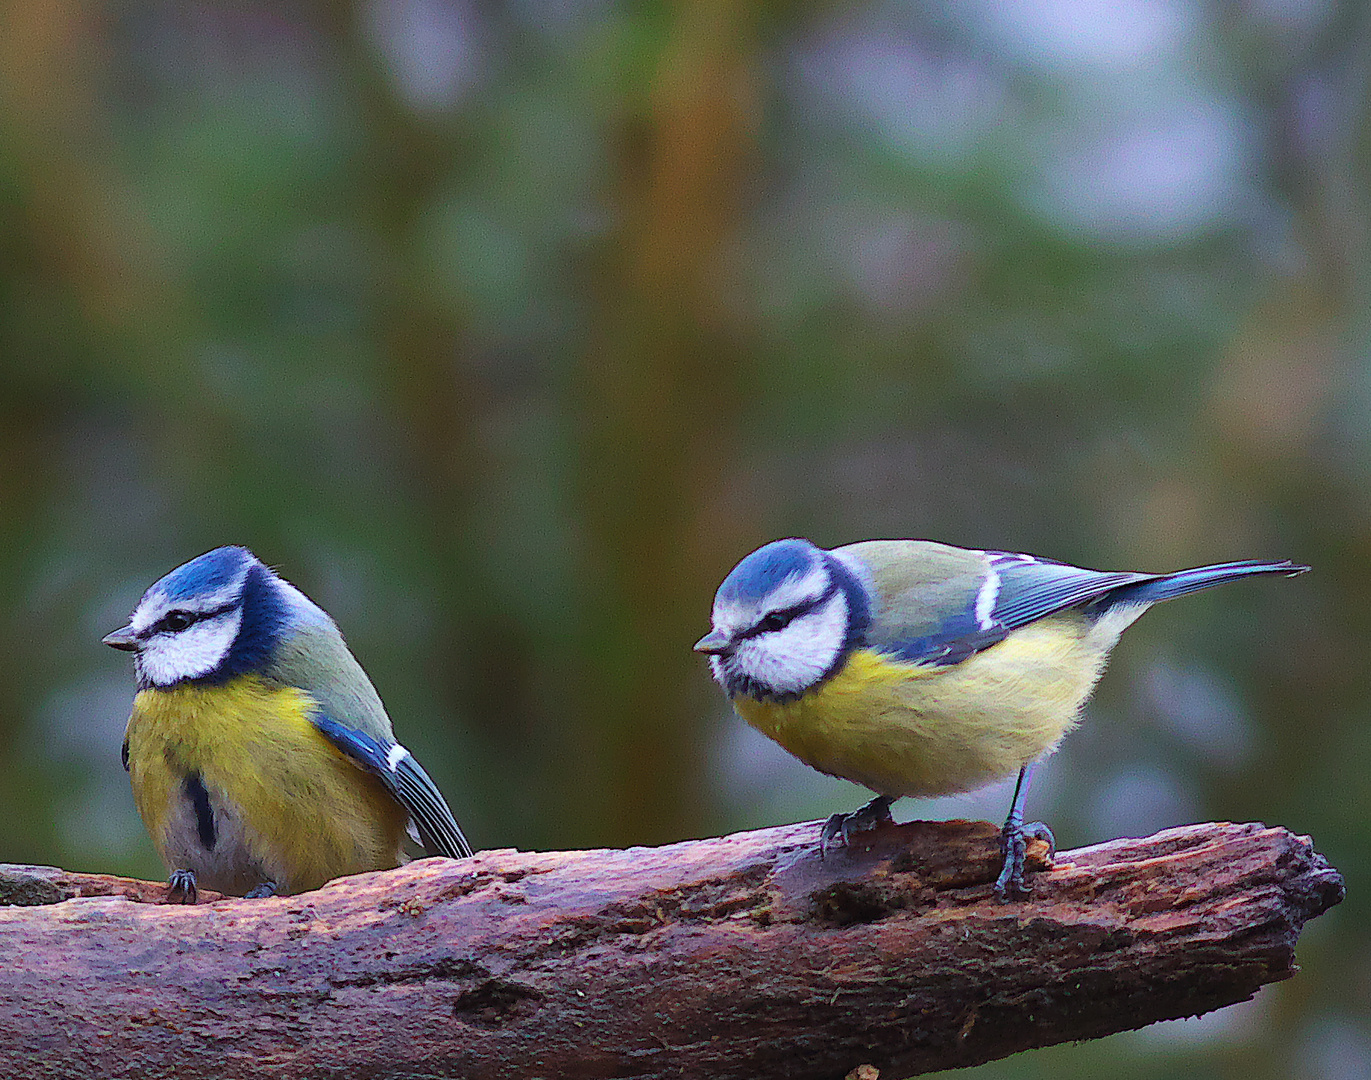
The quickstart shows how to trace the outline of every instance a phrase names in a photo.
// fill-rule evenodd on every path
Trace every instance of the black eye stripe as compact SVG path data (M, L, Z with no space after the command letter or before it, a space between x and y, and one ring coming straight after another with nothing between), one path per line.
M822 596L790 607L767 613L753 626L739 636L744 638L757 636L761 634L782 629L796 618L812 610L827 598Z
M745 639L782 629L796 618L817 608L828 601L840 591L838 583L835 581L830 583L823 593L817 597L802 601L789 607L765 614L749 629L737 635L738 639ZM778 624L772 620L780 620Z
M198 622L219 616L233 610L236 604L230 603L218 608L201 612L179 609L175 609L164 614L150 629L152 633L167 632L177 633L189 628Z

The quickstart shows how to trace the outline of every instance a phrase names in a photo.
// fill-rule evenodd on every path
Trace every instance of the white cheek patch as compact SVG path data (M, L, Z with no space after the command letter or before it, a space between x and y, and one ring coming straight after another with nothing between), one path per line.
M202 677L215 670L227 656L238 634L241 623L241 610L236 608L221 615L200 621L177 633L165 632L153 634L135 658L141 676L152 685L167 686L182 680Z
M735 669L778 696L801 694L820 681L829 671L841 654L848 632L848 603L844 593L837 591L828 601L811 612L796 618L783 629L758 635L740 642L731 660Z

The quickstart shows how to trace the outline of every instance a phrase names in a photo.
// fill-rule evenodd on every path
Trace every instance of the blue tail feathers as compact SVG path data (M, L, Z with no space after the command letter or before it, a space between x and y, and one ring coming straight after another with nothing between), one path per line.
M1246 560L1200 567L1159 576L1113 590L1094 604L1100 608L1122 603L1151 604L1248 576L1271 574L1294 576L1308 571L1310 567L1289 561Z

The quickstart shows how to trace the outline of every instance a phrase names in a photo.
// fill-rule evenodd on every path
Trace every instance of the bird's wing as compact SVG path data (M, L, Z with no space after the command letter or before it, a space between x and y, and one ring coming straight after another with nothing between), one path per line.
M318 621L297 627L294 633L279 644L266 671L269 676L307 691L318 705L310 718L323 735L359 767L375 775L409 814L424 848L431 853L462 859L473 852L438 788L412 755L394 739L391 723L373 686L330 619L322 615Z
M369 678L349 649L337 627L320 611L318 621L296 626L277 645L265 669L266 675L284 684L306 690L323 711L348 727L362 732L382 743L394 740L391 722Z
M1127 572L1105 572L1081 568L1021 554L988 551L990 569L999 577L996 598L991 611L991 618L1008 632L1056 612L1101 598L1123 587L1157 579L1162 575Z
M442 795L427 773L405 747L389 739L378 739L367 733L343 724L323 711L315 710L310 718L317 729L337 748L362 769L376 776L387 790L409 814L418 832L420 842L429 853L462 859L472 854L472 849Z
M1014 630L1053 613L1089 602L1121 587L1152 579L1155 575L1099 572L1014 553L969 550L925 541L870 541L839 549L834 554L851 556L867 572L862 576L873 598L872 622L866 636L867 645L910 662L946 666L957 663L1002 640Z

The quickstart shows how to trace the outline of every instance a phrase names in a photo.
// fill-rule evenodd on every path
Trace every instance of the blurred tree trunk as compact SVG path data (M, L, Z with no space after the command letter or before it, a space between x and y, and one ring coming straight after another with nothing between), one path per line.
M756 9L722 0L677 3L646 92L643 113L622 118L619 189L614 195L621 228L607 240L600 268L598 324L579 374L576 425L580 441L579 486L589 532L594 618L586 629L576 716L584 728L584 761L594 764L595 776L577 776L575 789L596 791L601 818L585 823L598 842L645 842L680 835L684 824L700 821L701 708L677 689L702 665L690 649L695 636L662 633L668 627L708 628L709 592L700 589L742 554L735 539L745 531L704 525L704 509L722 485L722 465L734 459L739 417L739 369L747 354L728 336L725 288L744 186L753 164L753 133L758 107L753 61Z

